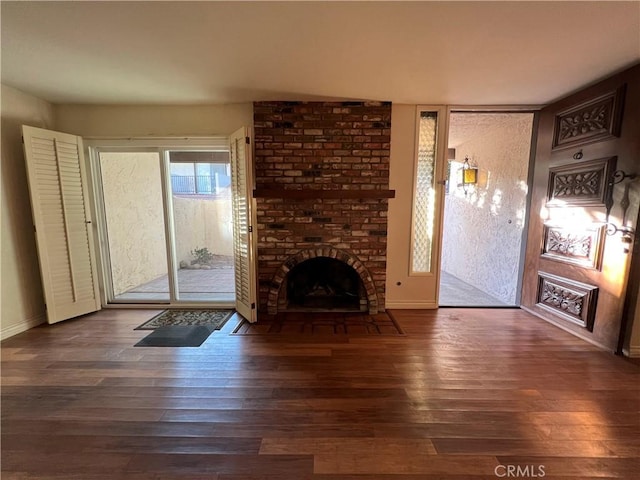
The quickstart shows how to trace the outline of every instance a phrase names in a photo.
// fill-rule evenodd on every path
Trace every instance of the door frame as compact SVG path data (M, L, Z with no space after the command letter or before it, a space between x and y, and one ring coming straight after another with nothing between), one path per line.
M442 105L412 104L406 105L394 104L392 110L394 118L391 130L392 141L390 177L390 188L396 189L396 198L389 202L389 224L387 240L388 255L386 270L386 308L409 309L439 309L439 273L440 251L437 258L438 270L429 272L416 274L411 271L412 262L413 228L415 201L416 175L418 152L416 148L417 144L419 111L438 111L440 128L444 128L446 135L438 133L438 140L443 139L437 146L434 184L435 183L437 207L441 206L444 189L442 183L446 178L446 151L439 146L448 144L449 118L451 111L533 112L534 118L542 106L525 104L521 105L470 105L458 104ZM438 232L434 232L434 242L440 247L442 232L440 227ZM437 223L442 224L443 209L439 208L434 215ZM525 206L530 210L529 201ZM524 269L520 266L520 276ZM534 136L537 129L534 125Z
M516 291L515 305L503 308L516 308L520 306L521 301L527 242L531 207L534 166L536 150L539 118L542 105L504 105L500 106L486 105L471 106L467 105L448 105L446 111L446 133L445 140L448 147L450 124L451 113L533 113L532 127L527 174L527 192L525 204L524 221L521 239ZM441 193L442 197L440 212L440 246L443 239L445 226L444 221L445 198L444 189ZM437 301L439 306L439 293L440 270L438 270L438 294ZM440 250L439 255L443 254ZM438 265L440 269L441 262Z
M411 211L408 264L407 265L407 278L427 291L426 298L435 300L434 308L438 308L442 238L442 229L444 198L444 166L446 162L446 153L447 149L443 146L448 143L449 113L446 105L430 105L420 104L415 107L414 120L414 126L412 178ZM419 148L420 142L420 121L422 112L435 112L437 120L435 138L436 143L433 167L433 188L434 192L433 201L434 217L430 258L430 271L422 272L414 271L414 254L416 219L416 204Z
M178 138L164 137L108 138L92 137L84 139L85 159L88 164L90 204L97 222L94 232L94 239L98 248L97 261L101 303L103 308L183 308L187 306L191 308L209 307L234 308L235 302L210 302L179 300L175 297L177 281L177 265L175 255L174 222L170 196L171 191L168 155L170 151L229 151L228 137L186 137ZM99 165L99 156L100 152L157 152L159 156L166 246L167 246L167 272L169 284L169 300L165 302L122 300L117 303L113 303L112 283L110 277L110 261L105 218L104 201L101 188L102 182Z

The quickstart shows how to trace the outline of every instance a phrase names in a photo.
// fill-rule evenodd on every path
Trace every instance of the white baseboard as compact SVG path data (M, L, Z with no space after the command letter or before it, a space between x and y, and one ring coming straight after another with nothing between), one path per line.
M10 337L28 330L36 326L46 322L46 314L41 314L34 317L30 318L9 326L0 330L0 341Z
M385 305L385 309L437 309L438 307L437 303L432 302L398 301L387 301Z

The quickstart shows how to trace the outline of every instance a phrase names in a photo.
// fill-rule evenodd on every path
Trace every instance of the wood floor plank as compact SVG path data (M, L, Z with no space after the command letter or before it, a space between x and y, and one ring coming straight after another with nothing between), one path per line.
M52 453L66 453L70 455L82 454L109 453L131 454L135 453L200 454L223 454L258 455L261 443L261 438L238 438L218 436L214 437L176 436L159 436L140 435L136 436L128 435L117 436L113 435L94 436L80 435L56 435L57 442L52 444L50 435L32 435L2 434L2 442L7 442L5 448L6 452L15 451L32 451L36 448L39 452Z
M499 464L495 457L487 456L429 455L427 454L415 455L405 458L393 453L389 454L383 451L363 451L358 453L342 454L315 454L314 472L318 473L339 475L346 474L393 474L397 475L412 474L434 475L435 474L456 476L480 474L489 475L494 472L495 467Z
M247 474L258 472L269 474L284 473L293 479L313 472L313 457L309 455L288 455L276 456L260 455L190 454L186 455L174 454L134 454L127 466L126 471L134 473L143 472L147 473L152 472L175 474L175 473L198 474L210 472L214 474L224 473Z
M436 450L440 454L479 454L497 456L515 456L520 455L554 457L613 457L618 456L607 445L606 441L587 440L567 442L563 441L552 441L540 439L536 440L530 439L492 439L488 438L468 439L444 439L436 438L432 440Z
M640 363L607 353L518 309L444 309L436 311L402 310L391 312L403 335L318 332L331 323L331 314L324 313L314 333L269 333L233 334L237 323L212 334L200 348L133 348L134 344L148 332L133 329L160 311L148 310L106 310L54 325L42 325L1 342L1 467L3 480L474 480L497 479L496 468L544 466L546 480L635 479L640 468Z
M46 475L53 471L58 475L84 475L86 479L109 470L115 474L124 473L125 469L131 460L131 454L96 453L89 455L72 455L67 452L39 452L35 456L35 450L8 451L2 450L2 477L5 478L5 472L23 472Z
M388 455L406 456L410 457L415 455L436 454L436 450L430 440L424 439L382 438L345 438L341 437L291 438L265 437L262 441L259 453L267 455L298 454L321 455L357 455L362 452L383 452Z

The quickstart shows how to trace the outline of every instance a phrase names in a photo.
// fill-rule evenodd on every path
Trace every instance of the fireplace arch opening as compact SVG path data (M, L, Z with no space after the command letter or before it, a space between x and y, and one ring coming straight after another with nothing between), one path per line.
M360 260L351 253L329 247L317 249L304 250L288 258L280 267L274 276L270 286L267 307L269 314L275 314L280 311L293 310L322 311L326 310L341 311L359 311L373 314L378 313L378 302L375 285L371 275Z
M362 282L356 271L348 265L336 259L327 257L317 257L309 259L298 264L288 273L286 283L286 290L287 310L302 309L317 309L348 310L361 311L361 299L365 297Z

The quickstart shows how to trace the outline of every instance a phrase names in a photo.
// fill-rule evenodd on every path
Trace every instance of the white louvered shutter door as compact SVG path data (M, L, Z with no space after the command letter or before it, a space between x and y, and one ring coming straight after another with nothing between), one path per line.
M247 129L243 128L230 135L230 157L231 161L233 224L234 254L235 280L236 309L243 317L251 322L255 322L257 318L256 307L256 280L254 239L252 228L253 222L252 217L254 212L252 195L250 193L253 184L251 164L251 154Z
M81 137L27 126L23 126L23 138L33 218L35 227L38 253L46 306L48 323L53 323L98 310L100 306L93 241L89 228L89 207Z

